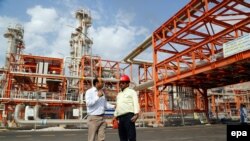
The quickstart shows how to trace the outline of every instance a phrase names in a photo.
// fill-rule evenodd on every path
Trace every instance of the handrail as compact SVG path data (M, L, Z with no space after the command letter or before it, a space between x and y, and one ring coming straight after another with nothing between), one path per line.
M64 124L87 124L87 120L86 117L83 119L42 119L38 118L38 116L39 106L35 107L35 111L36 109L34 116L35 114L34 119L36 120L24 120L19 117L20 113L20 112L25 106L26 105L19 104L17 105L16 105L15 109L14 118L15 122L19 124L32 125L36 124L37 125L47 125Z

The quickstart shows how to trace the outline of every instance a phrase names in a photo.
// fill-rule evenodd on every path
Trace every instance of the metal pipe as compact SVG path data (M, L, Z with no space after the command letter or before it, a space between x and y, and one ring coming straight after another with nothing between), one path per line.
M140 53L144 51L149 47L152 45L152 36L148 36L150 37L146 38L146 40L144 41L135 49L122 60L127 63L131 63L142 64L146 62L134 61L134 58L140 54ZM146 61L147 64L149 61Z
M151 87L154 85L154 80L149 80L151 81L148 81L139 85L134 87L134 90L138 91L141 90Z
M57 75L51 74L44 74L34 73L18 72L11 72L11 74L15 74L20 76L24 75L22 76L27 75L32 76L32 75L36 77L51 77L55 78L53 77L60 78L66 78L79 79L92 80L95 78L93 77L86 77L70 76ZM115 82L119 82L119 79L111 78L102 78L103 81Z
M73 59L72 58L74 57L70 56L65 56L63 60L63 74L65 74L65 67L67 58ZM82 57L75 57L75 59L77 59L81 60Z
M139 64L137 65L144 64L151 65L154 63L152 61L140 59L135 59L131 60L131 58L127 61L134 64Z
M85 119L69 119L65 120L61 119L40 119L36 117L35 118L37 119L33 120L24 120L19 118L20 111L25 107L25 105L19 104L17 105L16 105L15 109L14 118L15 122L19 124L32 125L36 124L37 125L47 125L64 124L86 124L87 122L87 120ZM39 106L36 107L39 108ZM36 115L37 117L37 112Z

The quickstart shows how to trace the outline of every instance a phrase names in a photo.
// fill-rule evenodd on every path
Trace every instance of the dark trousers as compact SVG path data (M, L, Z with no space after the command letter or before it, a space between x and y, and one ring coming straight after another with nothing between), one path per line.
M129 113L118 117L119 122L119 126L118 129L119 133L120 141L136 141L136 132L135 123L130 121L132 120L131 119L134 115L133 113Z

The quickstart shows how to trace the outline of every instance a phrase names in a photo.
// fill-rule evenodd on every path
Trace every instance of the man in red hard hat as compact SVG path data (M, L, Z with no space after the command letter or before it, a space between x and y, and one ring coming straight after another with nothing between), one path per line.
M138 97L136 91L130 88L129 89L130 79L127 75L122 75L120 78L120 82L119 82L121 90L118 94L117 97L116 105L116 109L114 113L114 115L118 120L119 122L118 129L120 141L136 141L136 132L135 123L139 116L139 106Z

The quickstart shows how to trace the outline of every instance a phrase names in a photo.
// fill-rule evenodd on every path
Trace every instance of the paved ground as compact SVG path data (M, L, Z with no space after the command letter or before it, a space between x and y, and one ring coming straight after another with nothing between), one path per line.
M226 141L226 125L201 125L197 126L174 127L154 128L137 128L137 141ZM0 130L0 141L87 141L87 130L80 130L58 131L6 131ZM112 129L108 129L106 136L106 141L119 141L117 130Z

